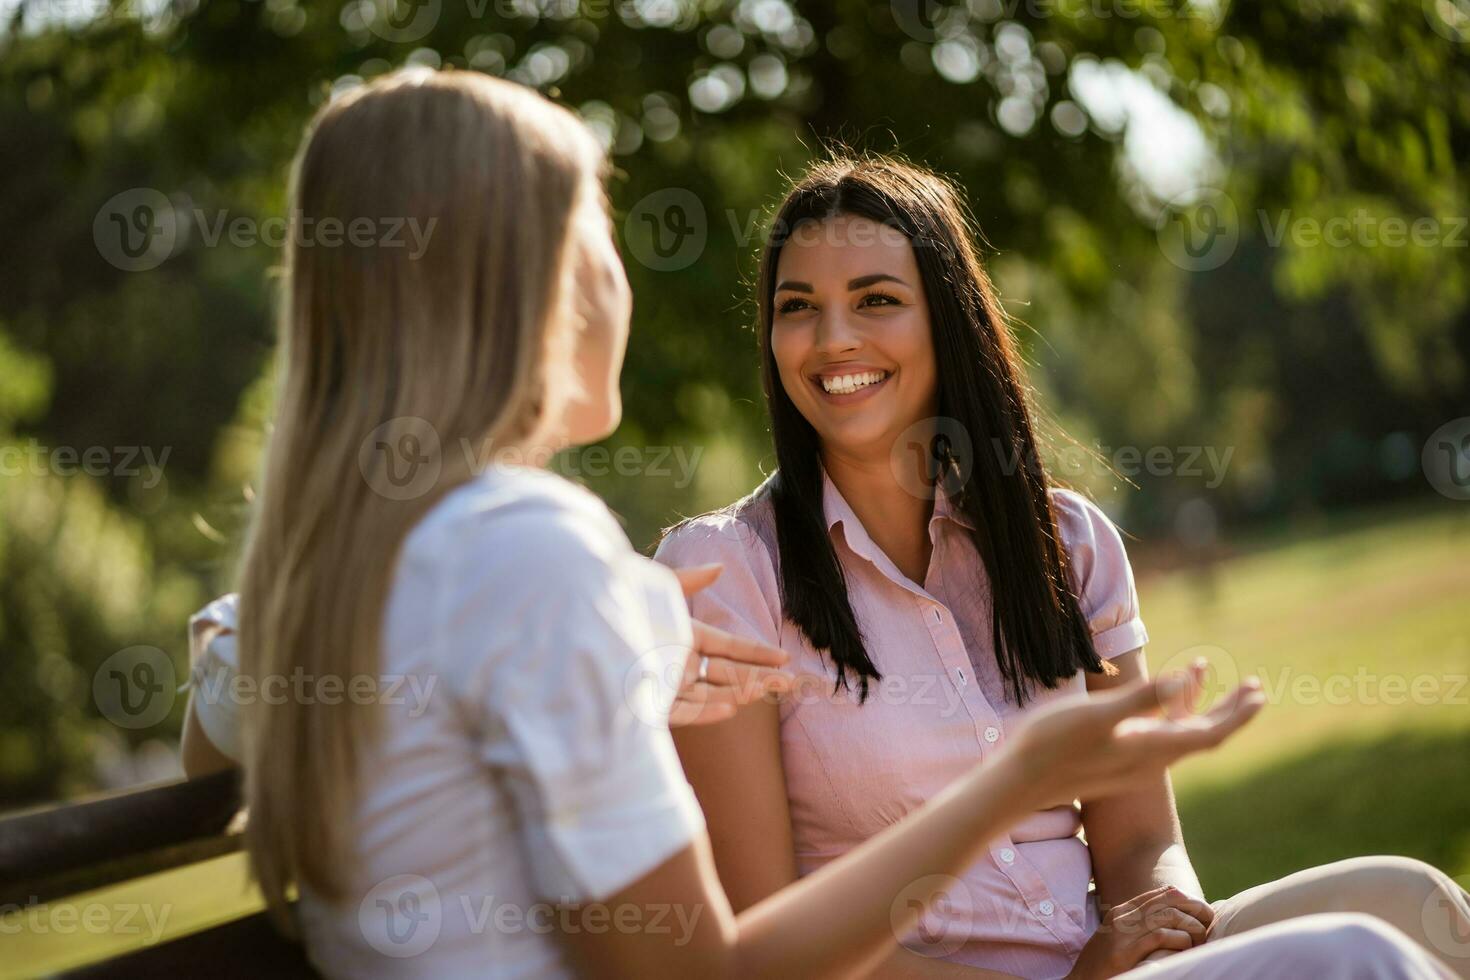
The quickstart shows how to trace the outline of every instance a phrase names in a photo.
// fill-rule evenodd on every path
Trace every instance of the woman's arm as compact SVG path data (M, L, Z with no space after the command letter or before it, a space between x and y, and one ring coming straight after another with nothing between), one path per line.
M192 693L186 712L180 752L181 764L185 775L190 778L197 778L235 767L235 761L222 753L208 737L198 718Z
M1205 896L1188 856L1179 823L1171 784L1167 770L1123 794L1083 801L1082 814L1087 840L1091 851L1097 890L1104 907L1119 905L1160 886L1170 886L1201 900ZM1147 678L1148 672L1142 649L1116 657L1112 662L1121 669L1114 675L1087 674L1088 691L1106 691Z
M613 922L631 920L624 910L663 910L692 925L680 936L650 927L563 931L581 973L591 976L700 977L708 980L752 976L849 977L866 975L883 965L949 876L959 873L982 854L989 840L1029 812L1080 797L1103 797L1151 778L1180 755L1214 746L1251 718L1263 702L1257 685L1243 688L1208 715L1172 721L1147 718L1162 705L1178 706L1187 686L1178 676L1084 699L1068 699L1034 713L991 761L972 770L904 819L823 868L735 916L721 890L706 835L606 901Z
M711 727L677 729L674 734L683 767L705 815L715 870L735 913L740 913L798 880L779 738L779 710L777 704L764 700L742 708L734 718ZM871 974L876 977L927 980L942 978L1001 978L1006 975L971 968L917 954L898 946Z

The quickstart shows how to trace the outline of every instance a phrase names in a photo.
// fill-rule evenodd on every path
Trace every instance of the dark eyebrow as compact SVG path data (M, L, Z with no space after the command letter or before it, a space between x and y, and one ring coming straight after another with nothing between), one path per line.
M813 287L808 283L802 281L786 280L777 285L776 290L777 292L785 290L808 293L813 292Z
M909 285L903 280L893 275L881 273L876 273L855 278L849 281L848 290L857 290L881 282L893 282L905 286Z

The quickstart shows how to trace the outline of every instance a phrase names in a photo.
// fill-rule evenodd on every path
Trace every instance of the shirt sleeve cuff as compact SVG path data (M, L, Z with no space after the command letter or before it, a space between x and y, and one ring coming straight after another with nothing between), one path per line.
M1093 643L1100 659L1109 660L1144 647L1149 639L1142 620L1136 617L1128 621L1093 634Z

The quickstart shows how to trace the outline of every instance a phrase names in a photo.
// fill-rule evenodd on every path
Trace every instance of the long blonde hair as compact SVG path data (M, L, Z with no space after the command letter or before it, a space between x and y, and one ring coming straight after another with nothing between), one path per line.
M380 631L395 558L407 533L445 492L471 478L495 445L531 437L552 411L558 328L564 320L567 249L579 196L599 187L602 150L577 118L526 88L475 73L408 70L387 76L336 98L314 118L293 169L276 415L241 572L240 665L246 677L351 678L380 675ZM345 897L345 871L356 858L352 836L362 751L375 729L371 707L288 697L245 706L247 842L257 880L279 920L293 884L329 900ZM403 482L393 471L405 464L431 477ZM415 223L428 242L418 255L406 230ZM371 220L373 232L354 241L343 231ZM395 446L413 459L394 459Z

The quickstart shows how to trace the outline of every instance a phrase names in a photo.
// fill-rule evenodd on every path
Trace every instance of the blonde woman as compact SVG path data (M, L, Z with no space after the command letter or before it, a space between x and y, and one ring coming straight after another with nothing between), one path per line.
M602 202L600 149L575 117L528 90L472 73L396 73L336 99L314 120L294 172L291 213L303 222L415 219L434 229L423 257L373 245L289 246L279 404L245 557L237 615L227 600L195 619L204 650L187 723L186 765L195 772L239 758L245 769L252 865L272 908L299 896L294 915L313 961L329 976L857 977L885 960L921 910L1013 820L1054 801L1106 793L1152 777L1180 754L1216 745L1257 711L1262 695L1252 684L1208 717L1180 713L1196 679L1180 675L1038 714L1027 728L888 833L735 917L715 875L703 818L679 767L667 726L727 717L739 701L789 681L772 651L690 623L675 574L636 555L605 507L584 491L531 466L496 462L603 437L619 422L618 376L630 317L629 296ZM1242 962L1322 976L1440 977L1437 967L1393 932L1361 919L1324 917L1311 933L1264 930L1192 958L1190 976L1225 976ZM685 581L691 591L712 578L708 568Z

